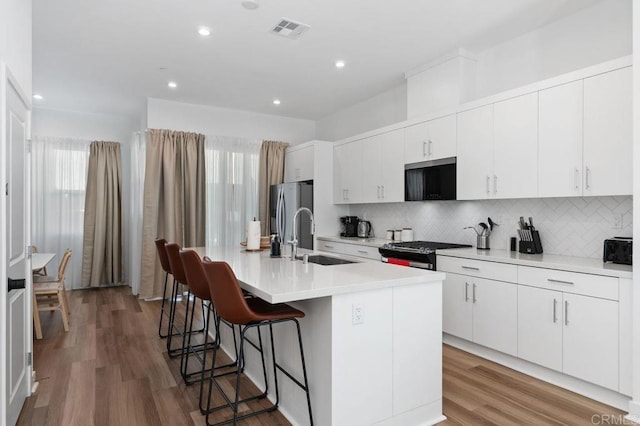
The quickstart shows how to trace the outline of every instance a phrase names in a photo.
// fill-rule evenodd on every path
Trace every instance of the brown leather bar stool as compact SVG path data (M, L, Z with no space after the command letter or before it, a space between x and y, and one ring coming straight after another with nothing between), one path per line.
M167 290L168 278L171 273L171 270L168 257L166 252L165 245L168 242L163 238L155 239L155 243L162 269L165 271L165 276L163 294L162 304L160 312L160 317L159 321L158 334L161 338L166 338L172 329L171 319L173 310L175 307L175 298L172 296L169 302L169 313L166 312L165 306L167 299ZM162 331L162 323L165 316L168 320L167 330L164 334Z
M209 286L201 260L198 254L192 250L180 250L179 254L182 262L188 286L194 295L207 303L207 312L205 324L204 346L210 348L219 347L221 341L220 332L220 325L221 319L217 314L211 301ZM187 332L184 336L183 345L185 350L181 359L181 374L187 385L200 382L200 392L199 405L201 412L205 415L205 410L203 406L203 387L205 379L205 373L213 371L206 368L206 359L207 351L200 351L197 346L191 346L191 333ZM195 356L201 367L199 371L191 373L187 372L190 355ZM214 317L215 338L213 344L209 346L208 337L212 312ZM238 355L236 330L233 324L221 321L232 328L236 360ZM227 364L213 367L216 370L222 370L236 366L237 360ZM195 309L191 309L188 331L192 329ZM217 377L235 373L233 370L217 374Z
M235 392L235 397L233 401L226 395L214 374L210 374L206 423L210 426L209 418L212 412L224 408L232 408L234 418L215 424L219 425L231 423L236 424L240 420L253 416L277 410L279 402L279 393L277 371L281 371L296 384L305 391L307 400L310 422L313 426L313 420L302 338L298 319L306 316L303 312L285 304L271 304L257 297L251 298L245 298L234 273L226 262L214 262L205 256L203 265L208 281L211 297L216 311L220 317L230 323L239 325L241 329ZM240 380L243 369L245 334L250 328L257 328L259 333L261 326L269 326L273 365L273 372L275 387L275 401L274 406L238 416L238 408L241 403L266 396L268 389L268 384L264 356L262 356L262 363L266 389L262 394L240 400ZM273 324L281 323L290 321L294 322L297 329L302 366L304 383L303 384L277 363L273 334ZM214 384L227 404L211 408L211 394ZM259 345L255 347L262 353L262 337L258 333ZM217 352L214 348L214 363Z
M204 332L205 326L198 330L187 330L187 322L189 313L191 296L191 291L188 285L182 262L179 253L181 246L175 243L166 243L165 248L171 271L174 278L174 284L172 294L173 307L170 311L170 332L167 337L167 350L170 357L173 358L183 355L184 350L184 346L174 347L172 344L174 336L181 336L183 341L186 334L197 333ZM186 285L188 290L186 300L184 323L180 324L176 321L177 307L176 299L179 297L180 285ZM204 320L204 305L201 301L202 309L202 317ZM195 311L195 296L193 299L193 308ZM204 345L199 345L199 348L204 349Z

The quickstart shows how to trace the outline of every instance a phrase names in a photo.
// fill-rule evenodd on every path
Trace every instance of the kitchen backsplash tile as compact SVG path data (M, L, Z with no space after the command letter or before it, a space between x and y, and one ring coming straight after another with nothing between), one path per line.
M603 240L615 236L632 236L632 196L617 197L556 198L504 200L406 202L400 203L356 205L350 206L350 213L372 222L376 236L384 237L386 230L410 227L414 229L415 239L461 243L476 245L475 233L471 230L462 230L465 226L476 225L480 222L486 222L488 216L501 225L491 234L491 247L497 249L508 249L508 241L511 236L516 236L517 222L520 216L533 217L534 224L540 233L545 253L581 257L602 258ZM615 215L622 215L622 229L614 229Z

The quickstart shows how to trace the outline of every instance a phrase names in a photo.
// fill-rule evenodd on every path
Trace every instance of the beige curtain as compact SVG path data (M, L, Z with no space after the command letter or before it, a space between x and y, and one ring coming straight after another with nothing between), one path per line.
M270 141L263 141L260 152L259 163L259 219L261 222L262 235L268 235L271 233L270 228L269 204L270 202L270 185L282 183L284 178L284 161L285 151L289 144L284 142Z
M122 282L122 196L121 155L120 144L116 142L92 142L90 146L85 203L81 286L86 287L97 287L103 284L114 284Z
M162 296L164 275L159 263L154 240L160 237L185 247L205 246L205 157L204 153L205 136L201 134L166 130L150 130L147 137L143 209L143 223L141 273L139 296L146 299Z

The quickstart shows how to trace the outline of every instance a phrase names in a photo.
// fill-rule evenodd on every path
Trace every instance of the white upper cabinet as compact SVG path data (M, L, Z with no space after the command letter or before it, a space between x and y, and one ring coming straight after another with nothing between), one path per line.
M494 138L493 143L493 173L491 177L491 196L495 198L527 198L538 197L538 159L537 155L538 133L538 92L525 95L495 103L493 109ZM482 161L481 157L478 161Z
M583 119L583 81L579 80L548 89L539 92L539 121L538 162L539 196L544 197L582 196L582 186Z
M310 180L314 179L314 161L313 157L314 151L314 146L307 146L303 148L296 148L295 146L286 150L285 157L284 182L294 182Z
M632 68L628 67L584 79L584 147L583 166L584 196L619 195L632 194L632 150Z
M339 204L357 203L362 201L362 166L363 164L360 149L361 141L356 141L345 144L334 146L334 203Z
M405 129L404 155L404 163L406 164L451 157L456 156L456 114L443 117L411 126Z
M404 201L404 190L403 133L402 129L386 133L377 136L380 145L381 159L380 169L381 171L381 184L380 202L400 202Z
M484 199L489 197L491 193L491 179L493 172L493 105L487 105L482 107L462 112L457 114L457 199L462 200Z

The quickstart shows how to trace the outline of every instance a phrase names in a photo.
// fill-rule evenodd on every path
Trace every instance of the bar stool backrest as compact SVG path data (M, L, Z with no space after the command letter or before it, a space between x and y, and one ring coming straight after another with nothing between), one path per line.
M202 300L211 300L210 292L207 279L199 256L194 250L180 250L179 254L183 267L187 283L193 294Z
M180 283L186 285L187 281L184 273L184 269L179 254L181 247L179 244L173 243L166 243L165 246L166 251L173 277Z
M216 311L221 318L233 324L246 324L252 322L262 320L250 308L247 304L234 272L226 262L215 262L205 257L202 262L207 278L211 296Z
M155 243L162 269L167 273L171 274L171 269L168 257L166 251L165 246L167 243L166 239L162 238L157 240L156 238Z

